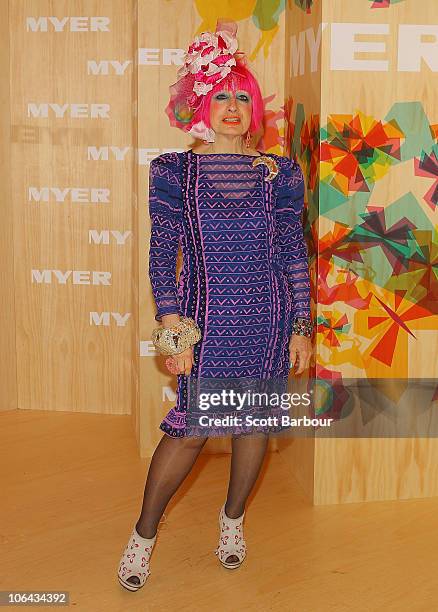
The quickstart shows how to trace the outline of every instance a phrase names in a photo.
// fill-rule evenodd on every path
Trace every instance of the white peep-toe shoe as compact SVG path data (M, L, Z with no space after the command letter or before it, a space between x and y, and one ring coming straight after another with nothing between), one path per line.
M118 571L118 578L121 585L125 588L131 591L136 591L143 587L150 573L149 564L150 557L157 537L157 533L153 538L149 539L143 538L139 535L134 527L127 545L120 561ZM128 579L134 576L137 577L138 581L128 582Z
M243 520L245 512L239 517L234 519L228 517L225 513L225 502L220 511L219 517L220 537L218 546L214 552L218 556L219 560L224 567L228 569L236 569L241 565L246 556L246 544L243 535ZM233 563L226 562L230 556L237 556L238 561Z

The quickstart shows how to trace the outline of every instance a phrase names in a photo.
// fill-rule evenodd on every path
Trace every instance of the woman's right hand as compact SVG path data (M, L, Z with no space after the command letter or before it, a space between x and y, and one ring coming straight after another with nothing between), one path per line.
M193 350L193 345L192 345L180 353L172 355L168 358L172 361L173 366L171 370L173 374L181 374L190 375L193 364L194 355Z
M171 372L176 375L181 374L190 375L193 364L194 356L193 345L192 345L180 353L172 355L169 358L172 364ZM164 327L169 328L177 324L180 320L180 316L177 314L162 315L162 323Z

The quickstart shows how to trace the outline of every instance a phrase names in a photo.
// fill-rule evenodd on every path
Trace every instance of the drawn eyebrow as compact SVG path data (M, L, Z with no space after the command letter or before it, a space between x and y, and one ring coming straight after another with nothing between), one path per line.
M241 91L237 90L239 91L236 91L236 96L244 96L248 98L249 99L251 99L251 95L247 92L243 90ZM227 90L221 90L223 91L219 91L214 94L214 97L219 97L217 96L224 95L229 96L230 94L231 93Z

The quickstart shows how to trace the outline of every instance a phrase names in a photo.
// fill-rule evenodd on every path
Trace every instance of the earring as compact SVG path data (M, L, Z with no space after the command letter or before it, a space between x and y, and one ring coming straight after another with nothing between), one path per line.
M245 143L247 148L251 147L250 146L251 138L251 134L249 130L248 131L246 136L246 140Z

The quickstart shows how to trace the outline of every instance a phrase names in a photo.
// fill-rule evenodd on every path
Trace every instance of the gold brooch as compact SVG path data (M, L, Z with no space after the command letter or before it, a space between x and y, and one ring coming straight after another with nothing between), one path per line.
M264 164L268 167L269 173L265 178L266 181L270 181L277 176L279 170L276 162L273 158L263 155L255 158L253 162L252 161L252 166L255 167L260 164Z

